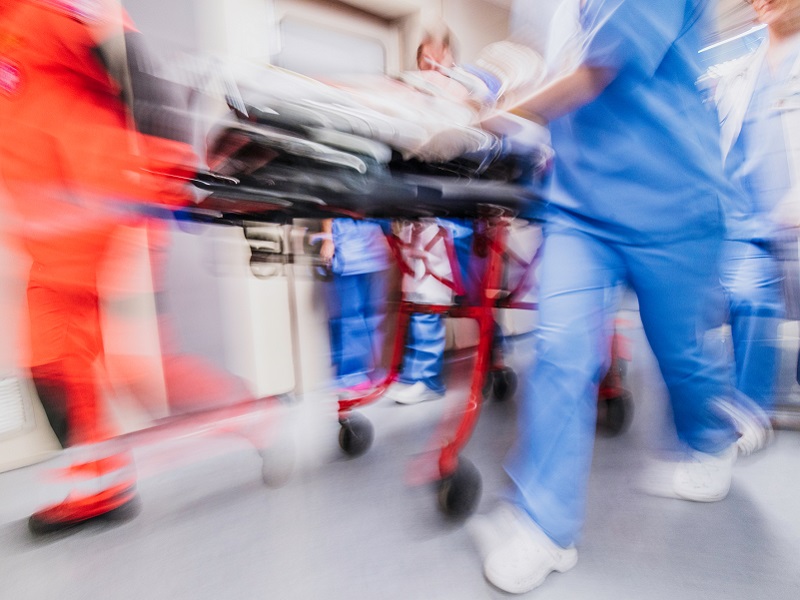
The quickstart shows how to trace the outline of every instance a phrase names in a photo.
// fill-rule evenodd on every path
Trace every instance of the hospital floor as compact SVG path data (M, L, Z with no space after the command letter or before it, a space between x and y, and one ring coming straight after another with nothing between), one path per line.
M473 600L510 597L488 586L465 527L441 517L432 488L406 485L410 459L423 449L444 409L462 400L469 360L450 364L450 390L444 401L401 407L383 401L364 411L375 425L376 439L370 452L356 459L343 458L336 443L338 431L331 398L322 393L307 396L292 410L297 449L297 470L287 485L273 490L262 483L258 455L239 439L222 437L175 439L136 450L142 511L132 521L103 523L39 539L31 538L24 519L35 506L37 466L0 475L0 600L223 600ZM775 445L762 455L737 463L730 497L717 504L700 504L648 497L635 489L649 450L668 446L669 435L662 433L664 393L639 325L627 329L634 356L628 379L637 406L631 428L618 438L598 437L589 487L587 520L577 568L565 574L551 576L542 587L524 597L569 599L796 600L800 592L800 433L780 432ZM500 464L514 436L514 402L488 404L465 454L482 471L484 490L480 510L487 510L505 483ZM528 362L529 339L514 343L513 361L519 370Z

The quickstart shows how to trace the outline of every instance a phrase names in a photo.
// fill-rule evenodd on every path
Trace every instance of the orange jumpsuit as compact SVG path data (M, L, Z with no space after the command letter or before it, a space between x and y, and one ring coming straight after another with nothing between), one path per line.
M77 523L132 505L136 483L128 454L112 444L98 445L113 434L101 410L94 365L104 357L96 276L118 227L142 219L133 208L144 202L179 205L191 198L182 179L163 175L191 176L196 162L178 111L169 112L170 91L144 73L120 68L132 53L143 52L134 29L115 0L0 0L0 184L7 188L21 221L20 237L32 259L28 288L31 354L29 366L40 399L63 445L80 445L84 455L63 471L71 491L64 501L40 510L31 517L30 527L37 532ZM195 357L168 352L162 357L168 398L173 408L190 411L252 398L241 381ZM128 48L114 43L124 36ZM161 323L162 341L169 336ZM150 251L157 258L158 243Z
M33 260L27 293L30 321L31 354L30 366L38 391L56 432L64 443L85 443L105 439L109 434L100 410L93 367L102 354L96 273L116 228L136 218L130 204L145 201L176 204L189 198L182 184L153 172L189 173L185 166L195 163L190 148L186 143L140 134L131 125L131 112L121 98L121 88L110 75L98 49L102 43L133 29L120 9L109 0L0 0L0 176L21 218L20 237Z

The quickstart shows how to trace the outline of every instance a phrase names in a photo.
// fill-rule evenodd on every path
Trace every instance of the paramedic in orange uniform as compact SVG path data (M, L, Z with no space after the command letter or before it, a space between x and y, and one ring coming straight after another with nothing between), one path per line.
M18 234L32 260L27 292L30 327L30 370L38 394L61 445L90 447L111 437L114 432L102 411L94 369L103 352L96 274L117 228L142 220L134 208L144 201L171 204L184 204L192 196L180 179L155 174L191 175L195 162L186 129L173 122L157 124L158 110L138 110L132 99L151 95L156 105L170 96L127 65L131 56L141 51L140 37L115 0L0 0L0 184L6 188L23 223ZM129 505L135 497L135 477L125 453L112 451L69 466L74 480L95 480L94 488L75 486L66 499L31 516L33 530L45 530L82 522Z

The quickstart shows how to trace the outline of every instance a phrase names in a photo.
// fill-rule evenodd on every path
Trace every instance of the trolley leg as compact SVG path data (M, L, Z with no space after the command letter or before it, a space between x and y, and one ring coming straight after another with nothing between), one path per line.
M631 422L633 410L633 399L629 391L625 387L626 363L624 356L623 340L618 333L614 333L611 346L611 358L609 371L601 383L598 396L598 414L597 421L599 430L614 437L624 432Z
M452 437L445 442L439 457L439 471L440 479L438 497L440 507L447 515L460 518L466 517L476 509L481 496L481 483L480 474L470 461L459 457L460 452L469 440L478 418L483 397L483 390L487 375L492 365L492 346L494 331L494 308L497 302L502 279L502 256L507 234L507 223L502 222L495 224L495 236L489 240L489 258L487 268L483 278L481 306L472 311L466 311L464 316L470 316L478 321L479 337L477 353L467 405Z
M340 422L355 408L369 404L380 398L396 379L402 369L403 360L411 314L413 310L413 303L403 302L399 306L397 321L397 329L393 345L392 356L388 372L383 381L362 396L340 400L338 404Z

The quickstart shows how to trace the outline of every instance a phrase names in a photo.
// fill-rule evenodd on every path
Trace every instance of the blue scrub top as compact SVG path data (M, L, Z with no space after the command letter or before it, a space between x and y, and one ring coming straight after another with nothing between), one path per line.
M749 224L749 237L767 240L776 237L778 233L776 226L768 217L791 187L790 162L782 117L779 105L786 95L790 73L797 57L798 50L787 55L774 73L770 71L765 60L759 73L751 100L744 117L740 134L733 144L726 161L726 170L733 181L742 187L747 201L747 209L752 218Z
M613 242L628 244L647 244L703 237L722 228L722 209L734 194L724 175L717 118L714 109L704 102L695 84L702 71L698 52L713 20L714 3L703 0L588 0L581 12L581 26L586 37L582 65L610 68L618 75L596 100L572 113L551 123L552 143L556 153L554 169L544 192L550 202L549 221L577 228Z
M389 263L388 246L380 223L371 221L364 221L345 218L338 218L333 220L332 234L335 250L332 266L333 272L342 275L353 275L378 272L388 269Z

